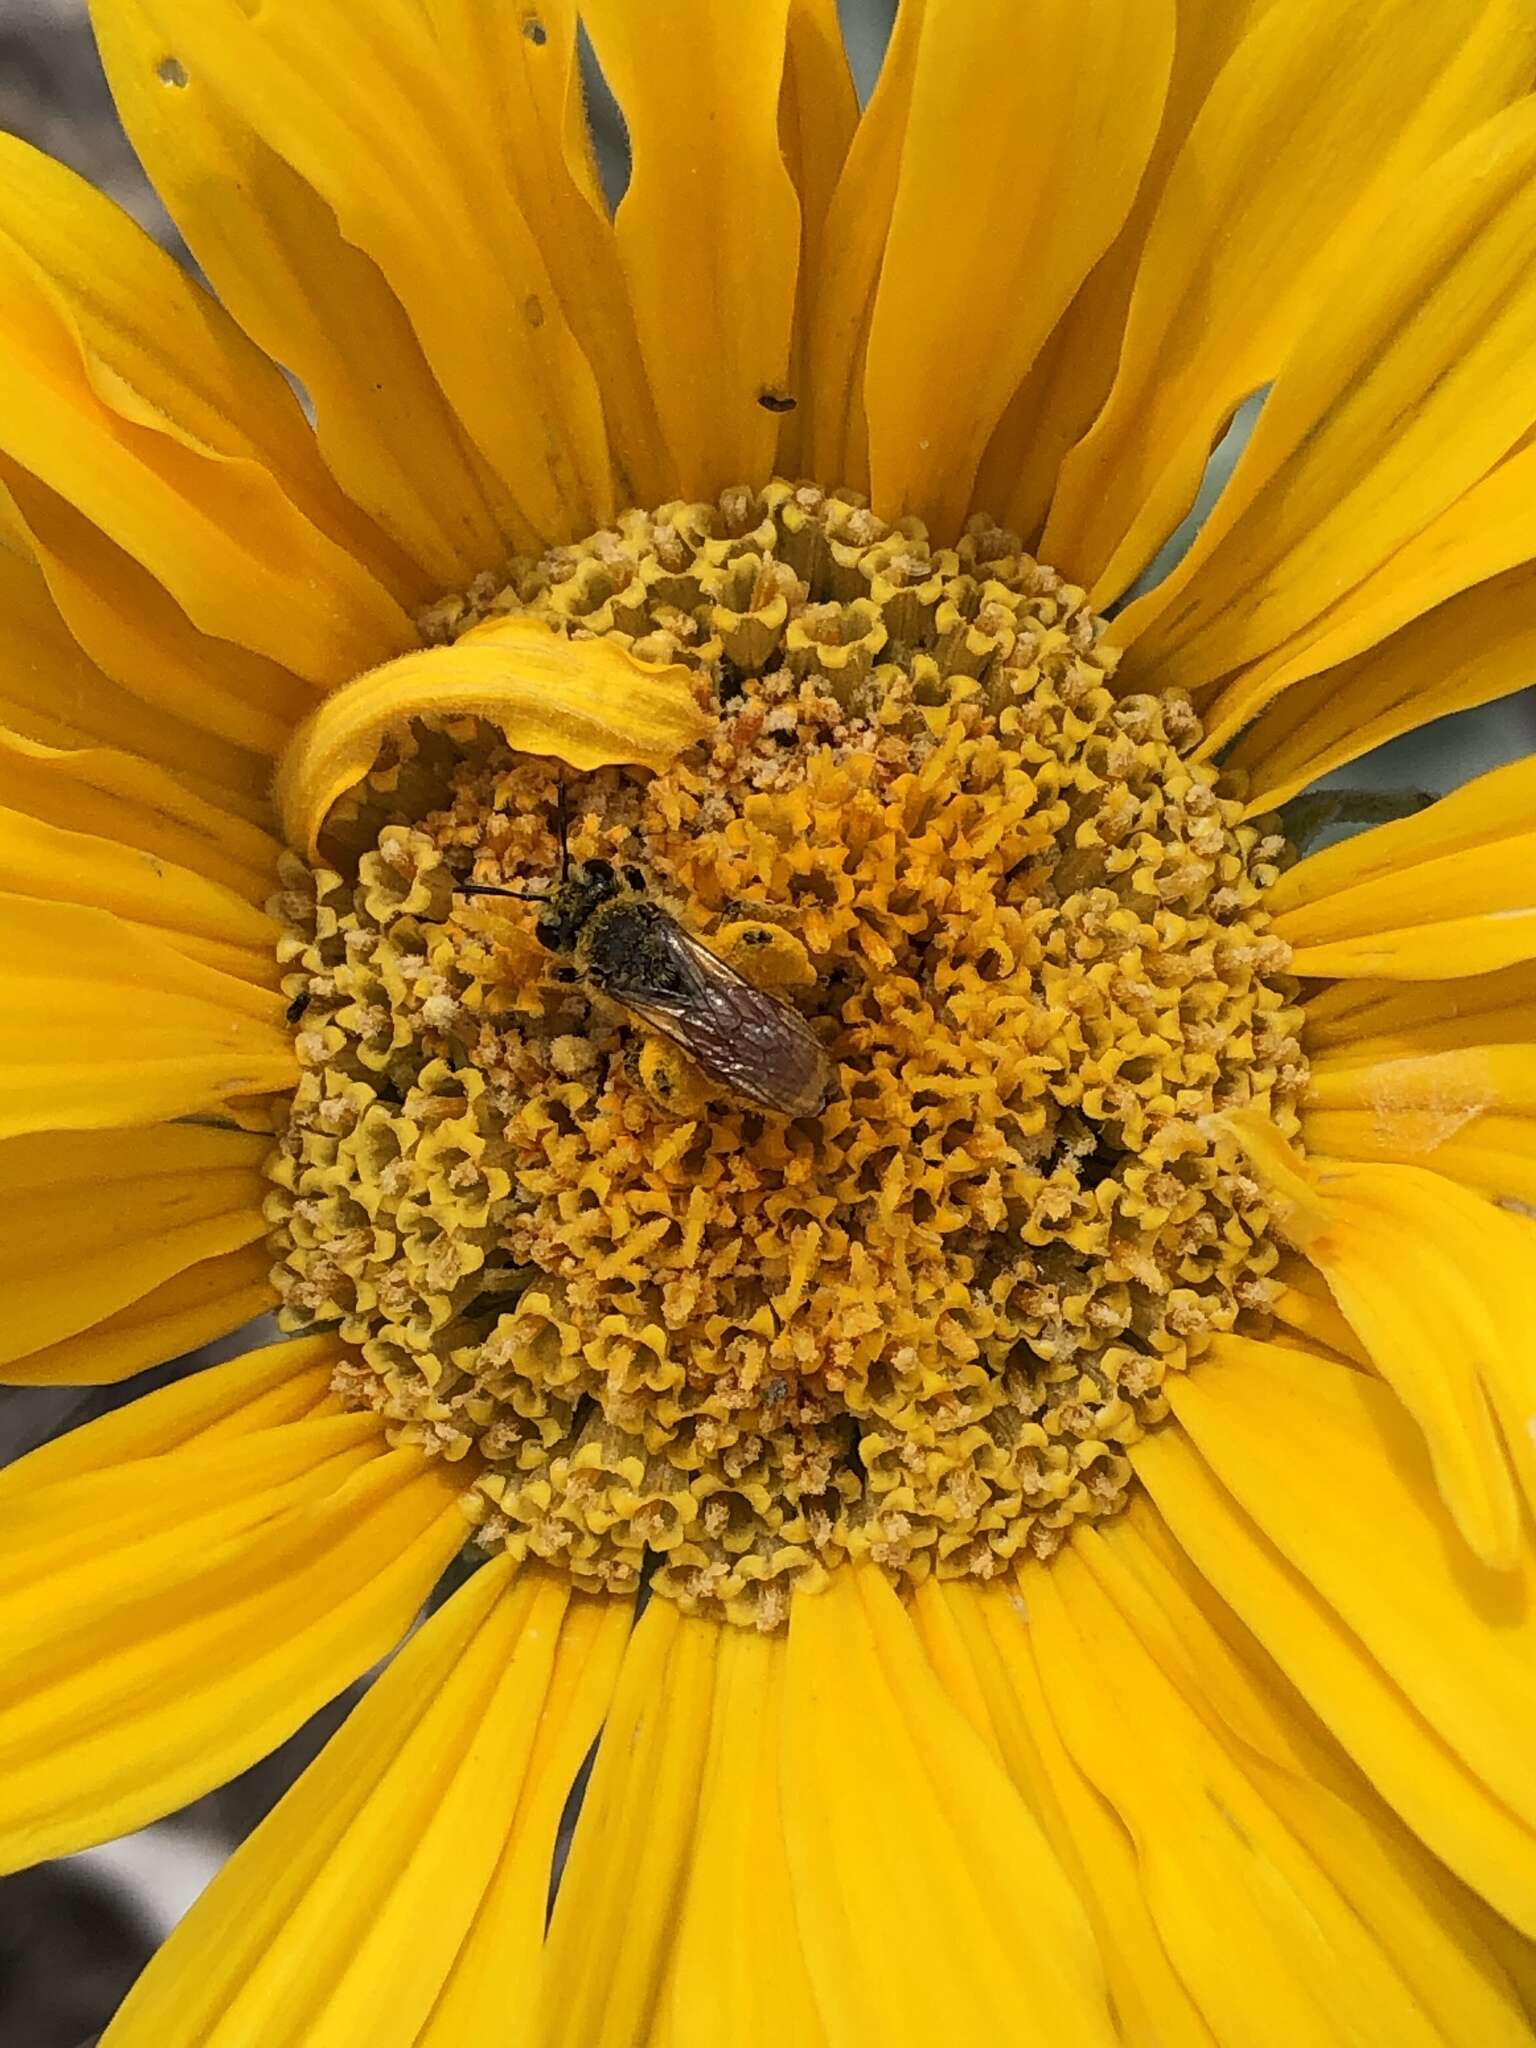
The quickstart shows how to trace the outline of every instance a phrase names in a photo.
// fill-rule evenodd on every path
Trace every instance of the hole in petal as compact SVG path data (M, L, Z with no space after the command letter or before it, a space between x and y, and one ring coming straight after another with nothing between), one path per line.
M186 87L189 81L186 69L178 58L168 55L160 60L156 67L156 76L161 83L167 86L179 89Z
M889 44L896 12L896 0L839 0L838 9L846 52L860 108L867 104L874 90Z
M625 118L603 72L585 25L579 27L578 55L588 126L598 172L610 212L616 210L628 187L632 171L632 152Z
M546 1927L552 1915L591 1778L601 1737L595 1738L574 1779L560 1818L552 1857L549 1889L546 1910Z
M1269 385L1243 401L1212 448L1194 505L1122 596L1104 609L1106 617L1113 617L1170 575L1191 547L1228 482L1254 430Z

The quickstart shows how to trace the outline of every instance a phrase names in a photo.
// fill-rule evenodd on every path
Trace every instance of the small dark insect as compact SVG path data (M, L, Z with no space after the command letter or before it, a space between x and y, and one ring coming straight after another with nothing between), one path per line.
M597 859L570 868L553 888L537 898L543 906L535 934L550 951L569 957L585 981L688 1055L709 1078L752 1107L787 1117L818 1114L832 1094L831 1068L823 1049L800 1011L770 992L759 990L647 896L643 871ZM469 884L466 894L521 894Z
M775 414L786 414L796 409L797 399L793 396L777 390L765 387L758 392L757 402L761 408Z
M286 1010L286 1019L291 1024L297 1024L305 1013L312 999L310 991L304 990L293 998Z

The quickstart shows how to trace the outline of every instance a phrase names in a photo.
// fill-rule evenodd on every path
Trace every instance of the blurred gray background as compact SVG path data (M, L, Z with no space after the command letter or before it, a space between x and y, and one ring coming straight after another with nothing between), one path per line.
M0 1882L0 2041L7 2048L89 2048L150 1953L236 1844L267 1812L354 1702L355 1688L273 1757L191 1809L131 1838ZM185 257L179 238L141 173L116 121L88 32L85 0L0 0L0 129L17 133L75 167L109 192L167 246ZM1330 779L1345 786L1442 790L1536 747L1535 689L1503 704L1444 720ZM205 1355L118 1388L85 1393L0 1389L0 1462L210 1356ZM862 97L873 85L895 0L840 0L851 57ZM1223 482L1251 425L1251 407L1213 458L1201 501L1159 560L1158 573L1182 551ZM610 192L622 191L626 170L622 121L601 88L593 95L593 117Z

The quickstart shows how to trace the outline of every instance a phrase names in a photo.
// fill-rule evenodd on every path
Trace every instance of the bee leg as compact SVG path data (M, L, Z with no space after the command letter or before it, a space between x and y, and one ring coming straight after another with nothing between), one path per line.
M793 922L795 914L793 906L786 904L769 904L743 897L726 898L720 914L727 922L748 919L775 925L786 925Z
M693 1062L675 1046L659 1037L639 1033L625 1050L625 1070L658 1106L683 1119L695 1117L703 1111L708 1099L708 1084Z

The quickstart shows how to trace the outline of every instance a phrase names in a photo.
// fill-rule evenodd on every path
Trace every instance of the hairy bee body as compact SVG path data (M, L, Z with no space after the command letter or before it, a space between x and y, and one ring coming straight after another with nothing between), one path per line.
M680 929L666 911L641 897L608 902L593 912L579 936L574 961L586 979L608 994L623 1002L621 991L644 992L651 998L685 1000L692 991L673 935Z
M546 948L569 956L577 972L590 985L689 1056L708 1078L753 1107L788 1117L819 1114L832 1092L831 1067L808 1021L791 1004L749 982L645 894L645 876L636 868L617 873L607 861L590 861L578 867L546 897L536 930Z

